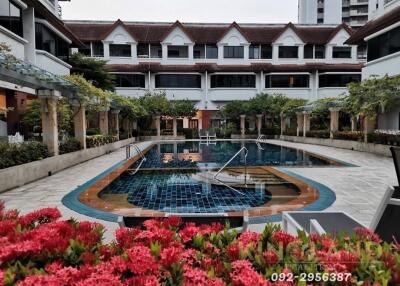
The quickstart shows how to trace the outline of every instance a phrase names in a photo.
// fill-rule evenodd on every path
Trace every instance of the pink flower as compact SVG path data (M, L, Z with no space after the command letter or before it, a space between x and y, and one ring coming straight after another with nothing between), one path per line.
M157 274L158 270L158 266L154 258L151 254L150 249L144 246L137 245L131 248L126 251L127 254L130 261L128 264L129 269L134 273L138 275L148 275Z
M232 285L237 286L267 286L268 284L264 277L254 270L250 262L246 260L238 260L233 262L232 263L232 272L230 275L232 281Z
M180 262L181 261L182 249L177 247L172 246L163 249L160 254L161 259L160 260L161 265L167 268L171 267L172 264L176 264Z
M47 223L58 220L61 216L61 214L57 208L44 208L30 213L21 217L20 217L19 221L22 227L32 226L37 222L38 224L42 224Z
M226 284L221 279L217 278L210 278L208 277L206 272L202 270L197 268L185 267L184 273L183 276L184 277L183 284L185 286L210 286L208 285L217 286L222 286Z
M115 234L116 240L119 246L123 248L129 248L133 246L134 246L135 242L134 241L136 236L140 233L141 233L141 230L137 228L121 228L117 229Z
M243 233L242 233L239 238L238 241L245 247L251 245L255 246L257 244L261 237L261 234L254 232L247 231Z
M182 223L182 219L180 217L176 216L171 216L167 218L162 222L162 225L166 228L178 228Z
M148 275L150 276L143 276L133 277L127 280L125 284L125 285L130 286L156 286L160 285L157 277L153 275Z
M199 233L200 229L201 228L197 227L194 223L187 223L185 227L179 233L180 237L181 237L183 242L186 243L192 240L192 239L195 235Z
M382 241L378 235L376 234L371 230L367 228L358 227L354 229L358 239L362 240L371 241L376 243L380 243Z
M53 274L60 270L64 267L63 262L60 260L56 260L58 261L55 261L46 265L45 268L46 272L50 274Z
M279 261L279 257L275 251L271 250L268 250L263 253L263 255L264 259L267 265L267 266L271 266L276 265Z
M280 244L285 248L286 248L288 244L296 240L297 239L293 236L283 231L277 231L272 234L272 241L278 244Z

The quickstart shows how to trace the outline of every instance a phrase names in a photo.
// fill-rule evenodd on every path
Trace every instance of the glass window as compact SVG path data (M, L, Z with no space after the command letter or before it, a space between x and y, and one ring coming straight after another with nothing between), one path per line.
M260 46L258 45L250 45L249 50L249 58L252 59L259 59L260 57Z
M20 8L11 1L7 0L4 0L0 1L0 25L20 36L23 37L22 18L22 13Z
M368 61L370 61L392 54L400 51L400 26L383 34L371 39L367 42L368 48Z
M149 58L149 45L147 44L138 44L137 47L137 57L140 58Z
M335 58L351 58L351 47L333 47L332 57Z
M85 43L85 46L83 47L78 48L78 52L84 55L89 57L91 56L91 52L90 43Z
M255 75L239 74L240 75L230 74L228 75L211 75L211 88L255 88L256 86L256 80Z
M155 84L156 88L201 88L201 75L191 74L159 74L155 76Z
M319 76L319 87L346 87L348 83L355 82L360 82L361 80L361 75L359 74L324 74Z
M267 75L265 81L265 87L268 88L308 88L310 79L309 75Z
M195 45L194 48L193 53L193 57L196 59L204 59L205 57L205 45Z
M92 46L93 56L96 57L104 57L104 46L102 42L92 42Z
M116 87L136 87L145 88L145 75L141 74L115 74L116 79L115 82Z
M113 57L131 57L131 45L121 44L110 44L109 46L110 52L110 56Z
M189 128L192 129L198 129L198 119L190 119L189 122Z
M313 59L314 57L314 45L308 44L307 43L304 47L304 58L309 59Z
M224 46L224 58L244 58L244 47L242 46Z
M279 58L298 58L298 46L279 46Z
M171 45L169 46L168 47L168 58L188 58L189 53L188 50L188 46L182 46L174 45L176 46Z
M325 46L323 45L315 45L315 59L324 59L325 57Z
M46 51L64 61L68 61L69 57L70 45L51 31L46 27L40 23L36 23L35 27L36 49ZM89 56L90 54L90 46L89 48Z
M151 58L162 58L162 48L161 44L151 44L150 47L150 54Z
M270 45L261 45L261 58L264 59L272 59L272 46Z
M206 58L209 59L218 59L218 47L215 45L206 45Z

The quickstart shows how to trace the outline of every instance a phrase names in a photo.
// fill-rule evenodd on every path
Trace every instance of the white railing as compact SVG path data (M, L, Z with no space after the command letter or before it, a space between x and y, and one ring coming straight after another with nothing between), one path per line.
M138 155L140 155L140 156L142 159L138 166L134 170L132 169L128 169L128 171L130 175L134 175L138 172L142 165L146 160L146 158L141 150L137 145L133 144L130 144L126 146L126 160L129 160L131 157L131 147L133 147Z

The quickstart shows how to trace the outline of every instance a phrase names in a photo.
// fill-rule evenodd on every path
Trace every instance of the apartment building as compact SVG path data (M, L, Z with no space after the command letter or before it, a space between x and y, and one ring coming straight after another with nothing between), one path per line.
M200 111L194 124L201 128L208 128L215 116L215 111L227 102L234 100L247 100L262 92L283 94L289 97L311 100L326 97L338 96L346 92L346 83L361 80L361 60L357 58L357 46L343 44L354 31L346 24L318 26L314 25L274 24L215 24L193 23L152 23L124 22L120 20L115 22L67 21L67 26L87 45L80 52L92 57L97 57L108 61L108 68L117 75L117 92L122 95L136 97L143 96L147 90L154 91L165 91L170 100L188 99L194 101Z
M362 70L362 78L367 79L371 77L381 77L386 75L391 76L400 76L400 0L380 0L373 14L373 19L351 36L351 38L345 42L352 45L367 45L367 61ZM378 121L378 125L379 129L391 129L400 130L400 108L396 108L379 116Z
M373 0L299 0L298 5L298 22L301 24L339 24L343 22L355 28L362 26L368 21L369 10L369 6L374 5Z
M58 75L68 75L71 67L67 62L69 55L71 46L78 46L83 45L79 40L62 21L60 15L61 11L57 0L2 0L0 3L0 43L7 45L11 49L10 54L19 60L32 66L32 69L37 68L42 69L43 72L48 72ZM12 134L19 130L20 115L25 109L29 99L36 97L37 90L31 86L20 84L20 80L17 77L13 78L4 71L6 70L0 69L0 107L12 109L7 114L7 119L4 115L0 115L0 136L4 136Z

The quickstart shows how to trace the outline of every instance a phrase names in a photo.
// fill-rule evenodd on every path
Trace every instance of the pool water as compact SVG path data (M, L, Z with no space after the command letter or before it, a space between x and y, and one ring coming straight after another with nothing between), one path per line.
M163 168L216 168L220 167L224 164L243 147L248 148L247 166L327 166L336 163L315 156L303 151L271 144L261 143L256 143L253 141L216 141L206 145L205 142L193 141L184 141L186 142L164 143L156 144L146 155L147 161L143 163L142 168L146 169ZM244 166L244 154L243 152L231 162L229 166Z

